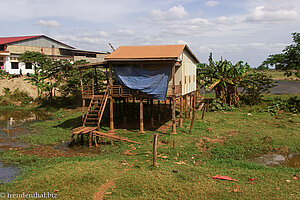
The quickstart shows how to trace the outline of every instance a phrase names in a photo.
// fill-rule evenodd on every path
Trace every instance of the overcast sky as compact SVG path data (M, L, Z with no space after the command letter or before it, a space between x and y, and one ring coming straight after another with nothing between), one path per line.
M258 66L268 55L281 52L284 47L292 42L291 32L300 32L300 0L177 0L68 0L0 0L1 10L0 27L0 37L44 34L50 37L80 49L99 51L111 51L108 42L116 48L121 45L148 45L171 44L187 44L202 63L206 62L211 51L215 59L219 60L221 56L226 59L236 62L240 60L247 62L253 67Z

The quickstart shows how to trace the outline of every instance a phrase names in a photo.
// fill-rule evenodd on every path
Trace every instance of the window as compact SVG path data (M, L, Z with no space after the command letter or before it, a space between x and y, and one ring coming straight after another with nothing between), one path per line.
M4 59L4 57L0 57L0 61L3 61Z
M4 65L4 63L2 62L0 62L0 68L1 70Z
M25 69L32 69L32 63L25 63Z
M191 75L189 75L189 83L191 83Z
M96 58L96 54L86 54L86 57L95 58Z
M0 45L0 51L5 51L5 46L4 45Z
M19 69L19 63L17 62L12 62L11 65L11 69Z

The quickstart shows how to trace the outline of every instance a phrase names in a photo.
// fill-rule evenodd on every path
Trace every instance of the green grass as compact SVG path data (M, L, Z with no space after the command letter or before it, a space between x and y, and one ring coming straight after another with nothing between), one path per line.
M294 74L288 77L284 75L285 72L284 71L276 70L263 70L265 71L261 71L267 74L268 76L272 76L273 79L278 80L290 80L297 79L297 78Z
M188 133L189 120L184 122L184 128L177 128L178 134L174 135L159 133L159 141L163 141L158 148L158 167L152 167L152 142L155 131L148 131L144 134L140 134L137 130L117 130L117 134L142 143L142 145L114 142L113 147L111 144L103 145L98 148L98 154L91 154L87 156L61 157L47 158L23 154L17 150L12 150L5 152L0 152L0 156L3 162L16 164L22 166L22 174L13 182L0 185L0 192L22 193L43 192L53 192L57 190L58 199L93 199L94 194L98 191L100 187L108 182L114 182L115 185L106 190L105 199L271 199L294 199L299 198L299 180L292 180L293 174L299 174L300 170L296 168L272 167L266 167L251 163L247 159L257 155L275 152L277 148L288 146L289 152L300 153L299 136L299 128L300 118L298 114L283 113L274 117L262 111L264 105L255 107L242 107L230 112L219 112L207 113L203 121L198 114L192 135ZM36 133L21 138L22 140L35 144L52 145L70 139L70 131L73 127L80 126L80 120L81 114L79 109L61 110L53 112L53 120L35 123L30 126ZM215 180L210 177L217 175L225 175L238 180L238 182L222 181ZM209 139L221 139L225 144L211 143ZM137 155L131 156L122 155L127 150ZM247 181L250 178L256 178L255 183ZM271 141L266 141L265 137L270 137ZM175 148L172 147L175 140Z

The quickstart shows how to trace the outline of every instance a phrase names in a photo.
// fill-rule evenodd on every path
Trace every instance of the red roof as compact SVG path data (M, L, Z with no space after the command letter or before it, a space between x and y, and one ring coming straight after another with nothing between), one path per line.
M63 45L67 46L73 49L75 49L74 47L70 46L58 41L48 37L44 35L38 35L34 36L28 36L12 37L0 37L0 45L12 43L20 41L28 40L29 39L41 37L45 37L49 39L59 43Z
M25 40L39 37L44 36L42 35L38 35L36 36L29 36L13 37L0 37L0 45L10 43L21 41Z

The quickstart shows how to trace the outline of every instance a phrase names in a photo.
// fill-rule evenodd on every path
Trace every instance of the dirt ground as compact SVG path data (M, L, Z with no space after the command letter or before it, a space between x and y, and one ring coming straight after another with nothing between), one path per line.
M15 89L19 88L19 90L25 92L30 96L34 98L35 98L38 96L36 87L34 86L30 83L27 82L29 81L25 81L23 80L27 77L25 76L23 76L23 77L7 79L1 79L0 82L0 95L3 95L4 93L4 88L9 88L11 92L12 91L17 90Z

